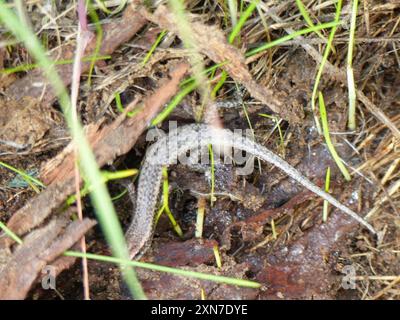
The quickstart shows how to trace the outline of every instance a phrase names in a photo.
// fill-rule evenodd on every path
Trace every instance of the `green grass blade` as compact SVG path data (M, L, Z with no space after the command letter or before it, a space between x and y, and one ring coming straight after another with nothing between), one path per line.
M213 206L213 202L217 200L216 199L214 195L215 191L215 161L214 157L213 148L211 144L208 145L209 156L210 154L211 170L211 189L210 200L210 204L211 208Z
M16 168L1 161L0 162L0 166L2 166L16 173L22 177L36 193L39 193L40 192L36 186L37 185L43 188L47 187L39 180L31 176L25 172Z
M353 70L352 66L353 52L355 45L355 38L356 20L358 8L358 0L352 0L352 7L350 27L349 35L349 39L347 59L347 78L348 88L349 102L348 121L348 125L349 129L354 130L356 129L356 90Z
M218 270L219 268L219 271L222 267L222 261L218 246L219 245L214 245L213 248L214 255Z
M196 108L195 113L195 117L196 121L200 121L203 117L204 107L210 96L210 91L205 71L203 57L198 51L192 35L192 26L185 10L185 3L181 0L169 0L170 7L174 17L179 23L177 26L179 35L183 43L184 47L190 51L189 60L192 67L192 75L195 79L195 83L198 85L198 89L201 97L202 102L200 108Z
M101 171L101 173L104 179L104 182L109 182L107 181L122 179L130 177L137 174L139 170L135 169L124 169L126 170L110 171Z
M128 0L121 0L117 8L113 10L109 10L104 3L104 0L94 0L99 8L104 12L110 15L113 15L119 13L125 6Z
M139 170L135 169L128 169L126 170L122 170L114 172L104 171L101 172L101 173L104 183L107 183L108 181L126 178L137 174ZM86 183L82 189L81 188L80 193L81 197L85 197L93 191L93 187L90 184ZM68 197L66 201L66 206L68 207L75 203L76 201L76 194L73 194ZM111 199L112 201L116 200L116 197L115 197ZM117 199L119 198L118 196Z
M197 88L197 86L195 81L193 81L193 82L189 84L182 89L180 91L163 110L152 120L151 125L155 126L165 120L172 112L184 98L187 95Z
M330 185L331 174L331 170L329 166L326 172L325 185L325 190L328 194L329 193ZM328 218L328 212L329 202L325 200L324 199L323 208L323 219L322 217L323 222L326 222Z
M318 89L324 67L330 53L332 47L332 43L337 29L337 25L333 26L329 35L327 44L325 49L324 54L317 73L312 94L311 103L311 108L313 112L315 124L319 134L321 134L321 127L319 122L315 103L317 96ZM342 4L342 0L338 0L337 7L336 5L336 10L334 22L339 22L341 12Z
M198 238L202 238L203 234L204 225L205 211L205 204L206 206L205 200L204 198L200 198L197 203L198 205L196 218L195 229L195 237Z
M275 40L258 47L251 50L246 53L246 57L249 57L266 50L277 45L281 44L285 42L293 39L299 36L309 33L316 32L314 31L330 28L335 28L341 22L337 21L331 21L331 22L320 24L313 27L309 27L304 29L299 30L290 34Z
M226 71L224 70L222 70L220 77L220 79L217 84L216 84L212 90L211 95L212 99L216 99L215 98L217 94L217 93L224 84L226 80L228 75Z
M234 39L237 37L246 21L251 15L256 8L260 0L253 0L243 13L240 18L238 22L234 27L228 38L229 43L233 43Z
M326 110L323 96L321 92L319 92L319 104L323 133L328 149L330 152L335 162L340 170L347 181L351 181L351 177L347 169L343 163L334 146L331 140L329 131L329 127L327 118L327 114Z
M296 0L296 3L299 10L304 19L310 28L315 26L311 18L310 17L306 8L301 0ZM327 40L322 33L318 30L316 30L315 33L322 39L326 41Z
M88 87L89 85L90 88L92 75L97 57L100 51L101 46L103 38L103 30L101 26L99 18L91 3L91 1L89 0L88 3L88 12L90 17L94 22L95 27L96 31L96 42L93 57L89 69L87 81Z
M151 57L157 47L167 33L167 30L163 30L159 35L154 43L147 54L146 55L142 62L143 67L148 61Z
M181 82L180 87L182 88L178 94L174 96L174 97L171 101L151 122L151 126L156 126L167 118L185 97L187 95L196 89L197 87L196 81L194 77L189 77L191 78L186 79ZM228 62L223 62L212 66L204 70L203 73L206 74L210 73L214 71L218 68L226 64ZM214 97L215 95L211 97Z
M309 26L309 27L313 27L315 26L311 18L310 17L306 8L301 0L296 0L296 4L301 14L306 22ZM318 31L315 32L320 35L322 34Z
M227 61L225 61L220 63L210 66L212 67L207 68L202 72L206 75L208 75L210 72L211 74L214 72L220 67L221 67L230 62ZM181 82L180 85L182 87L195 81L195 78L193 77L189 77Z
M282 121L282 119L277 119L279 118L274 115L271 115L260 113L258 115L272 120L275 124L275 126L272 130L272 133L276 129L278 130L279 138L280 142L279 145L283 153L285 153L285 149L284 151L285 146L283 134L280 124Z
M115 92L114 96L115 98L116 105L119 112L123 113L125 110L125 108L123 107L121 99L120 94L119 92ZM135 109L131 111L127 112L126 116L128 117L132 117L136 115L136 114L142 110L142 108L140 107L135 107Z
M256 1L252 1L245 11L241 16L238 23L236 18L237 10L237 3L233 1L229 1L228 3L230 11L233 28L228 38L228 42L232 44L236 37L239 35L242 28L245 23L250 16L257 7L259 0L254 0ZM224 84L227 78L227 72L223 69L220 80L218 82L214 87L211 93L211 96L214 100L218 91Z
M244 104L242 100L242 107L244 114L246 118L247 123L248 123L250 131L251 131L252 140L255 141L256 141L256 139L253 127L247 110L245 103ZM262 171L262 169L261 161L258 157L257 160L258 164L260 175Z
M3 223L0 220L0 229L2 229L5 233L7 235L17 243L22 245L23 241Z
M248 280L238 279L228 277L185 270L169 267L142 262L126 260L107 256L98 255L87 253L86 254L79 252L71 251L67 251L63 254L66 256L78 257L81 258L86 257L86 258L110 263L121 264L126 266L130 266L153 270L153 271L157 271L164 272L186 277L194 278L220 283L245 287L252 288L260 288L262 284L252 281Z
M238 11L237 4L237 0L227 0L227 4L229 9L229 15L231 19L232 28L233 26L234 28L237 24L237 19ZM227 20L226 15L223 16L227 26Z
M168 175L168 171L166 166L165 165L162 169L163 183L163 207L162 205L163 210L167 215L172 225L174 230L181 239L183 237L183 233L181 228L177 222L170 209L169 204L169 186Z

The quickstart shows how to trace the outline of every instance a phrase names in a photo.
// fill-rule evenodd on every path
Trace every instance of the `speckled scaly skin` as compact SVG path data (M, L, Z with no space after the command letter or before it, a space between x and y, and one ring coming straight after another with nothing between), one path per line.
M180 156L185 155L187 151L195 146L204 147L210 144L216 147L231 147L245 151L257 157L278 167L296 181L311 191L356 220L375 234L373 227L354 212L317 186L305 177L296 169L281 158L266 148L255 142L243 136L234 135L230 130L216 128L203 124L191 124L173 130L166 136L161 138L148 149L140 174L137 195L136 207L132 222L126 233L126 237L131 258L138 258L147 249L151 242L153 236L154 226L154 217L157 201L162 179L162 169L163 165L170 165L176 163L176 159Z

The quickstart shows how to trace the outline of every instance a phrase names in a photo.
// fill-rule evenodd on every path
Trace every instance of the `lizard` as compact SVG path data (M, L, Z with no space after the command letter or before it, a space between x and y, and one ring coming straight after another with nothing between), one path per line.
M280 169L293 179L340 210L360 223L374 234L377 234L372 226L356 213L317 186L296 169L280 157L265 147L246 137L235 134L228 129L224 129L204 124L190 124L171 130L168 135L161 138L149 147L146 153L139 178L135 208L132 221L125 234L131 259L140 258L151 244L154 230L154 217L160 188L162 180L162 167L174 164L179 157L186 156L188 150L193 150L194 147L203 148L212 145L218 147L239 149L272 164Z

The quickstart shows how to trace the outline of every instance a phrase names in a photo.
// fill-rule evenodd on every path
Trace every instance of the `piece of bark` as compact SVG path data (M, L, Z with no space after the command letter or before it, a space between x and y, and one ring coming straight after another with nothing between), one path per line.
M82 221L74 221L68 225L69 219L65 217L52 219L49 224L42 228L31 232L24 240L23 244L19 245L6 265L2 270L0 274L0 300L9 299L24 299L32 285L45 266L49 265L55 259L75 243L92 227L97 223L93 220L85 219Z
M274 112L278 113L281 117L292 123L299 123L304 116L304 112L299 106L290 104L286 96L282 93L277 93L270 89L257 83L253 78L249 71L242 53L236 48L227 42L226 37L222 31L217 26L210 26L192 19L191 24L192 38L197 50L209 58L216 63L224 63L221 67L236 81L246 87L251 96L265 104ZM173 14L166 7L161 5L157 9L154 14L150 14L146 9L142 8L140 11L147 19L158 25L163 29L167 29L177 34L180 34L179 22L177 22ZM195 18L195 15L190 16Z

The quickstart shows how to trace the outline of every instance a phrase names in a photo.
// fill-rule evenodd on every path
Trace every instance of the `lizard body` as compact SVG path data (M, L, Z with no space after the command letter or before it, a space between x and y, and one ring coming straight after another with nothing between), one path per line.
M202 148L211 144L217 147L232 147L249 153L278 167L288 175L302 185L311 191L356 220L375 234L373 227L354 212L317 186L284 160L266 148L255 142L245 137L236 135L229 130L216 128L203 124L191 124L170 131L169 135L163 137L149 147L140 173L136 205L136 207L132 222L126 233L126 237L131 258L139 257L147 248L151 242L153 236L154 226L154 217L157 201L162 179L162 169L163 165L170 165L176 163L176 159L186 155L187 151L196 148Z

